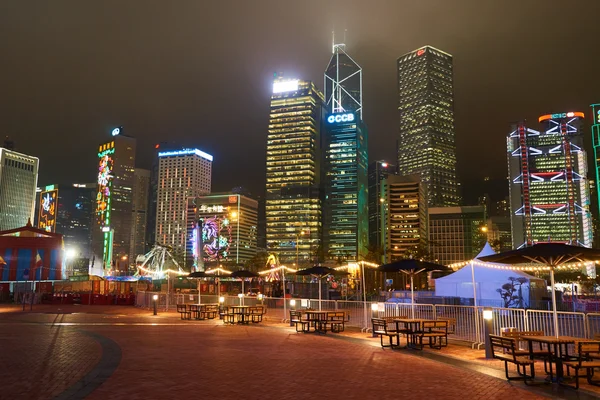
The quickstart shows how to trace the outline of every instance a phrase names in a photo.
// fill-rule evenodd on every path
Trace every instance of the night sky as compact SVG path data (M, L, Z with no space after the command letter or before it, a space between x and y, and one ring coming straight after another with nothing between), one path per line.
M600 101L598 25L600 2L595 0L569 1L432 1L330 1L322 0L156 1L144 0L60 1L22 1L0 1L0 135L14 138L18 151L40 157L40 184L94 182L96 145L110 138L110 128L120 125L138 140L137 167L150 168L153 144L164 139L199 148L213 155L213 191L223 191L242 184L258 195L263 191L265 175L265 152L272 73L283 72L285 77L312 80L323 89L323 73L331 55L331 32L334 28L341 43L345 28L347 50L363 68L364 90L364 118L369 130L369 158L394 160L397 125L395 66L398 56L428 44L454 55L455 114L459 176L466 183L486 177L506 177L506 137L510 123L524 118L536 125L539 114L584 110L589 125L589 104Z

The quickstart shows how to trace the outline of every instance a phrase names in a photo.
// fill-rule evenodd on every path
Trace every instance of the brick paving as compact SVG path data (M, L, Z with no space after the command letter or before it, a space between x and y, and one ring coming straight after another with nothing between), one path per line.
M511 384L487 375L415 356L415 352L382 350L367 335L349 331L346 336L365 340L341 340L333 335L296 334L294 330L272 322L248 326L226 326L218 321L180 321L176 313L162 313L153 318L150 312L129 307L74 306L62 307L57 315L57 306L38 306L36 313L23 313L13 308L0 308L0 339L4 350L0 355L0 376L8 378L2 384L1 398L22 399L52 398L79 380L99 363L101 350L97 341L84 333L89 332L111 339L120 347L122 354L119 365L111 376L86 398L93 399L161 399L193 396L221 398L303 399L317 396L323 398L361 398L394 397L450 399L499 399L503 398L534 399L543 397L525 390L521 383ZM51 326L52 322L83 324L78 326ZM157 325L131 325L152 323Z

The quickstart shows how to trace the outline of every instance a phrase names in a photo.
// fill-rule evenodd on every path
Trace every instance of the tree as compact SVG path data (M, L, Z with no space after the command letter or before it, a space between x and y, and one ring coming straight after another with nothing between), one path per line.
M367 253L365 257L364 258L365 261L376 263L378 264L382 262L383 256L383 248L379 246L373 245L369 245L367 246L366 247Z
M500 295L504 303L503 307L508 308L513 307L520 308L524 308L527 306L523 298L522 287L528 280L524 277L515 278L513 277L508 277L509 282L503 285L502 285L501 289L496 290Z

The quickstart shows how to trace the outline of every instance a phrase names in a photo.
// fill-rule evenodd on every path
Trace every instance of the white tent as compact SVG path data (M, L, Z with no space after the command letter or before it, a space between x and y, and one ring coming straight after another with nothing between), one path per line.
M476 294L476 305L504 305L502 296L498 291L504 284L510 284L512 278L523 278L527 281L521 285L517 284L517 290L513 295L521 297L522 301L516 300L512 302L512 307L529 307L532 300L540 300L546 291L546 284L544 280L527 274L521 271L487 267L484 262L478 261L479 257L495 254L488 242L477 256L461 269L447 276L435 280L435 295L446 297L473 298ZM472 289L475 281L476 291ZM489 264L497 267L499 264Z

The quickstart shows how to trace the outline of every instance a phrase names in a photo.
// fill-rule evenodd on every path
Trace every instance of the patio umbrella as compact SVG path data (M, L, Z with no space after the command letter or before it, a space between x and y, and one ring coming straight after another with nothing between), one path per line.
M551 285L554 326L555 336L559 337L558 322L558 318L556 304L554 273L555 268L559 266L571 263L596 261L600 259L600 250L557 243L539 243L532 246L478 258L482 261L489 262L495 262L512 265L517 264L540 264L546 267L550 270Z
M203 271L197 271L191 273L186 277L189 279L197 279L197 288L199 296L199 302L197 303L201 304L201 297L200 278L204 278L209 276Z
M239 270L231 273L230 277L235 278L241 278L242 284L242 294L246 293L245 292L244 287L244 279L247 278L254 278L259 276L258 274L251 271L245 270Z
M297 271L295 274L299 276L307 276L309 275L317 277L319 282L319 311L321 311L321 302L322 298L321 283L322 278L329 275L347 275L350 273L336 270L335 269L323 266L314 266L309 268Z
M427 271L427 272L439 270L450 270L446 266L430 262L413 259L402 259L388 264L381 265L377 269L382 272L401 272L410 276L411 284L411 315L414 320L414 276L422 272Z

